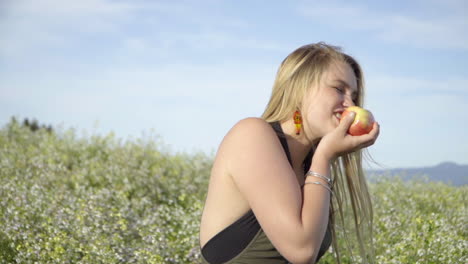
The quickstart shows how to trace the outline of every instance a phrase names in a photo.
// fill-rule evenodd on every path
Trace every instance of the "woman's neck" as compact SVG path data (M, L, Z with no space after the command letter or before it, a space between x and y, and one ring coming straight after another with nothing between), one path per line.
M312 148L319 142L320 138L316 136L310 138L306 136L302 128L300 135L296 135L295 125L293 120L291 119L280 123L282 129L284 134L285 134L292 160L294 168L300 168L305 158Z

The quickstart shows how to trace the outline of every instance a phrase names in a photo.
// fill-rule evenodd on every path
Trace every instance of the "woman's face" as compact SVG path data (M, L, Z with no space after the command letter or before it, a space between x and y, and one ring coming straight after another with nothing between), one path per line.
M355 105L358 94L356 77L351 67L346 62L336 62L331 64L329 68L324 72L320 81L316 87L311 87L305 97L303 103L302 113L305 131L307 136L313 140L322 137L329 132L338 126L341 114L347 107Z

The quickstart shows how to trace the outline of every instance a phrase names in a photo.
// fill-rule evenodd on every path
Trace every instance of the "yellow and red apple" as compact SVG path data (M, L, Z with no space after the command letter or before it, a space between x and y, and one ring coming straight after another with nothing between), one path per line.
M357 136L367 134L372 130L374 122L375 122L374 118L371 112L367 110L357 106L353 106L346 108L344 112L342 113L341 120L342 120L352 112L354 112L355 116L354 120L349 129L348 132L350 135Z

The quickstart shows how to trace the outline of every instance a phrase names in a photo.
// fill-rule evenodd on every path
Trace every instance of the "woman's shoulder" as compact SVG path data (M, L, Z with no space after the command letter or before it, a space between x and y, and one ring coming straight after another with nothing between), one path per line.
M244 137L252 138L265 136L267 134L273 135L274 132L270 124L263 119L255 117L249 117L241 120L236 123L227 134L227 137L242 138L247 139Z
M262 146L265 146L265 144L271 144L278 139L275 132L272 128L270 124L263 119L255 117L249 117L241 120L236 123L225 136L220 146L220 150L228 150L232 151L237 152L236 150L243 151L248 150L253 148L255 149Z
M241 131L246 130L252 132L252 130L256 130L265 131L263 130L271 131L271 125L263 119L262 118L254 117L248 117L243 119L242 119L235 124L231 130L239 130Z

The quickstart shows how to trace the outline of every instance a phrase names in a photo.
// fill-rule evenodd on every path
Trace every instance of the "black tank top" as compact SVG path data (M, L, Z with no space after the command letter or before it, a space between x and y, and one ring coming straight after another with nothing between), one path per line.
M246 214L217 234L205 244L201 251L204 264L205 263L215 264L220 263L235 263L239 262L248 263L289 263L274 247L264 233L252 210L249 210ZM269 123L277 134L279 139L286 154L289 162L292 167L292 162L289 150L285 136L278 122ZM331 237L330 226L328 225L327 230L316 260L317 261L322 257L331 245ZM312 150L307 156L303 163L305 174L310 167L313 153Z

